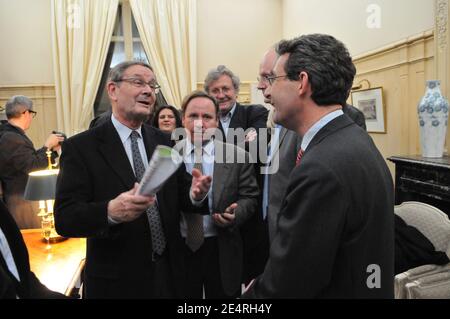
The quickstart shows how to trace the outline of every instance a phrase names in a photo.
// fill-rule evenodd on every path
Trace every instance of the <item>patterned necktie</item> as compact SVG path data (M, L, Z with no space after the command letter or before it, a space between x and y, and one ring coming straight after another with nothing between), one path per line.
M166 242L163 230L161 219L156 203L146 210L148 220L151 232L152 246L153 251L161 256L166 246ZM138 132L133 130L130 135L133 164L137 181L140 182L144 174L145 170L141 155L139 150L137 141L140 136Z
M296 166L299 166L304 153L304 150L302 149L300 149L297 155L296 160Z
M186 245L194 252L200 248L204 241L203 216L199 214L192 214L188 213L184 214L187 224ZM194 155L194 167L202 172L203 172L202 165L202 148L195 148Z

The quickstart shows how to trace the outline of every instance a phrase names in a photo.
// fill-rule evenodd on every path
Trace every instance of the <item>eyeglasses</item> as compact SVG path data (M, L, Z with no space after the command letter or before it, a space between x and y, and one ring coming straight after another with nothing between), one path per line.
M265 76L265 78L269 83L270 85L274 85L273 84L277 78L287 77L289 75L282 75L278 76Z
M34 119L37 114L37 112L32 110L27 110L21 113L24 114L28 111L32 116L32 119L33 117Z
M263 76L258 76L257 79L258 83L265 83L269 82L268 78L270 77L266 75L261 75Z
M159 84L155 81L146 82L141 79L135 78L123 78L113 82L127 82L134 86L139 88L143 88L147 85L156 92L155 93L155 94L159 93L160 88L161 88Z

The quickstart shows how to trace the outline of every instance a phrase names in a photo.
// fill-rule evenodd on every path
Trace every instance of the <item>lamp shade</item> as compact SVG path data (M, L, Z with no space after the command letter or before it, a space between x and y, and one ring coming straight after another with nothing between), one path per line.
M41 171L30 172L29 175L24 194L24 199L33 201L38 200L49 200L55 198L56 182L59 170L39 170Z

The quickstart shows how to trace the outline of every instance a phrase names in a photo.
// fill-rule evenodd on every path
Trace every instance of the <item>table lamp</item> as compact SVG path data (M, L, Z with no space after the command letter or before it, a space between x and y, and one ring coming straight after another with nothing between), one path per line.
M48 169L31 172L29 174L24 194L24 199L34 201L39 201L39 211L38 216L42 217L42 225L46 224L50 224L51 231L49 236L50 240L56 241L64 238L57 234L54 225L54 221L53 210L56 186L56 182L59 169L54 169L53 170L50 157L52 152L46 152L49 159L49 167Z

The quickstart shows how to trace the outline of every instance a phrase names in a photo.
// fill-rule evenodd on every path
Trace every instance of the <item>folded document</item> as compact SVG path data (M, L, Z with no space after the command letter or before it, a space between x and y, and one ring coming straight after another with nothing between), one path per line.
M155 150L138 188L138 194L143 195L154 195L161 189L164 184L176 171L180 166L183 160L180 154L176 151L168 146L158 145Z

